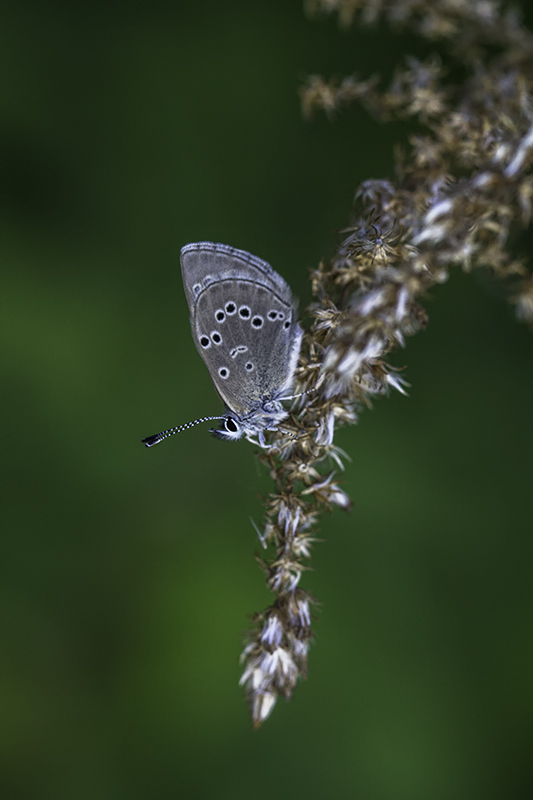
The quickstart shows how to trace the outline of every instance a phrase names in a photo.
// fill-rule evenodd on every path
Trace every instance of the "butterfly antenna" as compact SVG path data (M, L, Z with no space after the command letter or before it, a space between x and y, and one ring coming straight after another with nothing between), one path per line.
M278 400L283 401L290 400L298 398L303 396L309 394L316 392L318 390L315 388L311 388L313 389L309 389L297 394L285 396L283 396Z
M142 439L142 443L144 443L146 447L151 447L169 437L175 434L201 423L208 421L226 419L222 416L208 416L193 421L177 427L172 428Z
M277 427L277 428L271 430L275 430L278 432L298 440L299 437L298 434L293 433L293 432L286 429Z

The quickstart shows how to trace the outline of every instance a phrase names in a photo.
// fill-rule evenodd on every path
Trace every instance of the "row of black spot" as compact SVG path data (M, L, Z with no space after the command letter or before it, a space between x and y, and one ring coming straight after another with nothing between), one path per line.
M215 312L215 319L219 322L225 322L226 316L231 316L237 312L237 305L232 301L228 301L225 305L225 310L219 308ZM199 339L202 348L206 349L211 346L211 341L216 345L222 344L222 337L218 331L212 331L210 337L203 335ZM274 310L270 310L267 316L270 321L280 320L281 321L285 319L285 315L281 312ZM239 316L243 319L248 319L251 315L251 310L247 305L241 305L238 310ZM256 329L263 328L264 320L261 315L254 315L251 321L252 326ZM290 321L288 318L284 324L285 331L290 328Z
M209 338L207 335L202 335L200 338L200 343L203 349L209 348L211 344L211 340L215 345L221 345L223 340L221 334L217 331L212 331ZM255 325L256 329L262 327L263 323L263 319L259 316L252 319L252 325ZM284 327L287 329L290 327L290 321L287 320Z
M234 301L228 301L225 306L225 310L220 308L215 311L215 319L219 322L224 322L226 317L234 315L238 309ZM270 321L282 321L285 317L284 313L274 310L270 310L267 316ZM238 310L239 316L243 319L249 319L251 315L251 309L246 305L241 305ZM256 327L261 327L263 323L263 319L260 315L256 315L252 320L252 324Z

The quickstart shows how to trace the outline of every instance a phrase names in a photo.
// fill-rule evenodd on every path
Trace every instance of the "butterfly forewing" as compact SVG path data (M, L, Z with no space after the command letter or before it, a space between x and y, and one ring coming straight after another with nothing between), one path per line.
M224 276L233 277L247 277L253 281L257 280L276 289L287 297L291 297L290 289L282 277L272 269L268 263L249 253L226 245L209 242L200 242L186 245L182 248L180 257L184 287L190 311L200 290L211 282Z

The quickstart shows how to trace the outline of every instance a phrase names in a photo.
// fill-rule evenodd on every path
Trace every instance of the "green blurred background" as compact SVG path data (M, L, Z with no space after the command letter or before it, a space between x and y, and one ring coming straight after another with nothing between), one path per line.
M307 271L333 252L338 230L348 223L352 195L360 180L391 176L393 143L407 138L403 126L379 126L361 109L304 123L297 91L306 74L388 73L402 52L428 52L416 41L379 32L340 32L335 20L306 20L300 0L177 2L20 0L0 8L1 175L2 542L0 573L0 795L7 799L230 798L363 798L369 800L530 797L533 791L531 747L533 714L532 369L533 339L488 277L456 275L426 303L431 325L394 358L412 385L409 398L394 395L363 414L359 426L339 432L338 442L354 459L342 479L355 509L324 517L306 586L323 601L310 658L310 676L259 732L252 732L238 682L238 659L248 614L270 603L254 554L258 542L249 519L262 520L261 494L271 489L249 443L218 443L201 426L150 451L141 446L141 437L221 409L207 373L192 344L178 264L180 246L206 238L244 248L270 261L290 282L303 307L311 300Z

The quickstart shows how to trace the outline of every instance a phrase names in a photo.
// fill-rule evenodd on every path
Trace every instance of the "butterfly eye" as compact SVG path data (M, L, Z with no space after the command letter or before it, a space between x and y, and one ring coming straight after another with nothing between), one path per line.
M236 433L239 429L236 423L231 417L227 417L224 421L224 425L226 430L231 433Z

